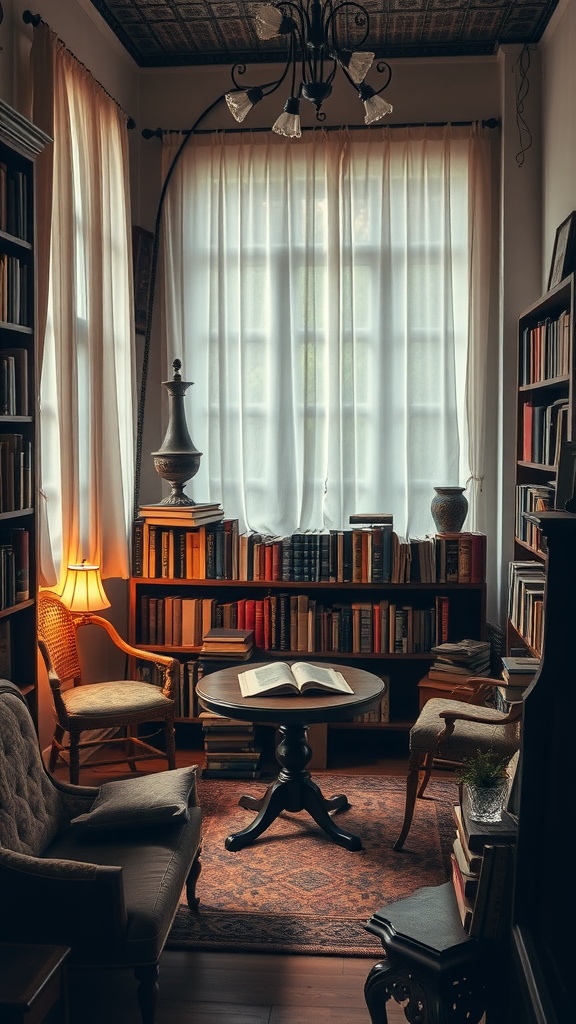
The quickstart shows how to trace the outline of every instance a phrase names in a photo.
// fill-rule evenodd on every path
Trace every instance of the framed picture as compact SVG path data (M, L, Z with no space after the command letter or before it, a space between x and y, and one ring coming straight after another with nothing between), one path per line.
M135 327L136 333L146 333L146 327L151 278L153 248L154 242L154 233L137 226L132 227L133 258L134 294Z
M562 279L576 269L576 211L573 211L557 229L555 238L548 284L548 291L559 283Z

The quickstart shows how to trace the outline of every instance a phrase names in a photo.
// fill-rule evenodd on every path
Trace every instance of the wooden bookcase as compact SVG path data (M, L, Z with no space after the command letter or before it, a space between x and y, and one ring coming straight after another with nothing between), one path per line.
M36 489L37 405L35 312L35 253L34 176L36 159L50 139L29 121L0 100L0 585L0 675L15 682L26 695L33 717L37 719L36 595L37 589L37 536Z
M448 601L448 639L455 640L469 637L484 639L486 632L486 583L345 583L268 580L189 579L147 578L134 576L130 578L129 601L130 642L136 646L171 654L180 660L183 666L184 686L193 685L194 669L200 655L200 645L183 647L163 644L150 644L145 621L147 603L152 599L164 601L172 597L209 599L223 605L245 599L262 600L283 594L288 602L292 596L314 601L328 614L332 608L355 603L375 605L386 600L400 607L410 607L416 612L434 608L438 597ZM347 664L363 668L389 680L389 707L386 721L360 721L331 725L330 729L357 729L408 732L418 715L418 682L426 673L433 658L430 649L407 653L313 649L256 648L252 661L298 660ZM188 707L184 716L179 715L180 721L195 720ZM190 665L190 683L186 680Z
M510 569L507 635L507 650L523 648L538 656L541 652L541 644L546 553L539 527L525 515L555 508L560 441L572 442L576 437L576 413L573 389L575 376L574 315L574 275L570 275L521 314L518 325L516 469L514 562Z

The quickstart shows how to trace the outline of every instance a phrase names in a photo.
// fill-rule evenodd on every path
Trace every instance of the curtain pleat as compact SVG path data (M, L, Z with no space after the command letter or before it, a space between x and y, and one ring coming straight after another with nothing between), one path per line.
M35 78L50 95L35 92L35 108L51 113L53 142L50 172L40 182L50 219L41 222L49 266L48 288L40 288L41 368L41 491L44 497L47 523L41 555L42 582L51 584L55 574L61 584L68 563L85 559L99 563L104 578L129 576L129 551L134 471L135 423L134 340L128 152L126 117L89 73L44 25L35 32L31 58ZM43 70L49 65L52 73L44 79Z
M480 128L441 127L306 133L295 145L267 134L193 136L178 162L165 198L161 255L165 361L182 358L185 377L196 382L186 406L191 436L203 455L199 472L189 488L196 501L221 500L227 516L239 518L241 528L277 536L301 530L342 529L354 511L392 511L396 530L414 537L433 531L430 503L435 485L463 484L482 475L486 405L486 335L491 296L486 255L490 247L489 135ZM168 170L182 139L167 135L164 144L164 172ZM476 487L469 492L475 509Z

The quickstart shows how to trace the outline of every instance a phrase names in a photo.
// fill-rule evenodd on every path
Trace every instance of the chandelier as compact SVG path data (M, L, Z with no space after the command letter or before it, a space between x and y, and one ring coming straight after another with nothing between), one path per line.
M255 6L255 30L259 38L265 41L278 36L286 37L288 48L285 67L279 78L259 86L242 87L240 77L246 73L245 64L236 64L232 69L231 76L235 88L226 94L226 102L235 119L241 123L254 105L280 88L290 73L291 77L290 94L280 115L272 126L273 131L288 138L301 137L300 102L303 97L316 107L316 119L323 122L326 116L322 109L323 102L331 95L333 82L337 69L341 68L347 80L357 92L365 108L364 122L369 125L392 112L393 106L380 96L390 83L392 72L386 61L376 63L376 71L387 74L384 84L377 91L365 82L365 78L374 61L375 53L345 49L340 46L338 35L338 22L346 14L353 12L354 25L360 30L359 47L365 42L369 33L369 14L363 6L350 0L342 0L338 3L327 0L281 0L277 3Z

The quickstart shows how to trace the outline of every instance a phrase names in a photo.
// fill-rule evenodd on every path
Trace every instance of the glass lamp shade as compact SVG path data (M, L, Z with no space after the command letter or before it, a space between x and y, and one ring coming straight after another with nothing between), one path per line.
M365 110L365 116L364 120L366 124L370 124L380 119L393 111L393 106L380 96L376 94L370 86L364 84L360 86L359 93L360 97L364 104Z
M275 133L288 138L298 138L302 135L299 111L300 101L294 97L290 97L285 104L284 111L277 119L271 128Z
M375 54L371 52L364 52L360 51L348 52L345 51L340 54L338 59L341 66L347 69L348 73L354 84L359 85L363 82L374 60Z
M271 39L278 35L285 35L292 31L294 27L294 23L292 19L283 15L279 9L271 5L263 5L255 9L255 27L257 36L263 41Z
M96 612L111 606L105 594L100 574L100 567L84 561L80 564L70 564L67 568L67 575L61 597L62 602L74 613L85 614Z
M224 96L230 111L237 122L241 123L245 118L254 105L262 100L263 96L262 90L256 86L247 90L240 90L228 93Z

